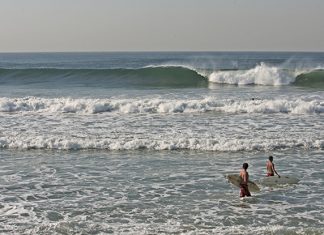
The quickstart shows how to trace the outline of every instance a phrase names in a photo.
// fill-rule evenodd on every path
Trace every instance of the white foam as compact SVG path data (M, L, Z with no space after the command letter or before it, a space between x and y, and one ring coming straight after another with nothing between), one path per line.
M23 149L49 149L68 150L91 149L122 150L137 150L141 149L158 150L192 150L215 151L226 152L249 151L269 151L279 149L289 149L293 148L312 149L322 149L324 146L324 142L320 140L306 140L302 138L298 139L291 139L287 140L284 136L273 140L268 137L260 138L253 140L234 139L226 137L218 137L218 140L198 138L180 138L180 135L173 138L167 137L162 137L152 141L153 136L143 136L139 139L127 140L127 137L123 136L117 139L107 137L104 139L96 137L92 135L92 136L86 139L74 138L68 136L64 137L57 135L52 135L51 137L39 136L30 136L22 135L8 138L2 137L2 144L0 148Z
M234 113L280 113L307 114L324 113L324 101L321 97L305 98L301 98L296 100L285 98L254 100L235 100L229 99L221 100L216 97L207 97L199 99L163 99L159 98L145 99L94 99L48 98L29 97L21 98L5 98L0 98L0 112L26 112L49 113L66 113L93 114L107 112L122 113L126 114L139 113L197 113L215 111L213 112Z
M237 151L259 151L281 149L323 149L322 118L324 111L324 102L321 93L299 96L298 97L286 95L277 96L273 99L223 99L218 96L206 96L199 98L173 98L169 97L121 98L113 97L109 99L47 98L32 97L16 98L0 97L0 114L2 118L2 124L0 128L0 148L21 149L61 149L65 150L78 149L135 150L139 149L160 150L191 150L236 152Z
M279 67L271 66L266 65L264 62L254 68L248 70L226 71L215 71L209 75L209 81L215 83L225 84L246 85L252 84L259 85L270 85L274 86L287 85L292 83L295 81L296 73L295 71L286 70Z

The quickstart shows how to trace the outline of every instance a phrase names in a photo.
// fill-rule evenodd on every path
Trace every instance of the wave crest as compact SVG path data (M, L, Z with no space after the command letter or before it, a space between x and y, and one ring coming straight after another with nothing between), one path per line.
M252 69L248 70L223 71L216 71L209 75L209 81L211 82L223 84L247 85L271 85L275 86L282 85L287 85L293 83L295 80L295 72L288 70L281 69L278 67L271 66L267 66L265 63L261 63L261 64Z

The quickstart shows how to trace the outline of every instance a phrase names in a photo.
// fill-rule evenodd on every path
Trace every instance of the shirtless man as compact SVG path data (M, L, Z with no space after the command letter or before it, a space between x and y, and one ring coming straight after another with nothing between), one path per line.
M240 188L240 197L251 196L250 191L249 193L248 185L249 175L247 171L248 165L248 163L244 163L242 168L240 172L240 176L242 180L241 179Z
M275 167L273 161L273 156L269 156L269 161L268 159L266 166L267 170L267 174L268 178L270 176L274 176L274 173L276 173L280 179L280 176L275 169Z

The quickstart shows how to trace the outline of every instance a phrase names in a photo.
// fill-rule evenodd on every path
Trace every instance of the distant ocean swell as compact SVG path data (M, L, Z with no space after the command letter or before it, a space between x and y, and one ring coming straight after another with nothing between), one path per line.
M108 113L121 113L125 114L140 113L195 113L217 112L224 113L272 113L295 114L319 114L324 113L324 100L319 96L306 97L293 100L283 98L273 99L264 99L238 100L228 99L222 100L212 96L199 99L167 99L163 98L141 99L121 99L117 98L105 99L83 99L61 98L42 98L36 97L10 98L4 97L0 98L0 112L5 113L24 112L51 113L76 113L81 115L85 114Z
M142 68L133 69L129 68L107 69L67 69L45 68L19 69L12 69L0 68L0 85L7 84L23 84L30 85L39 83L43 84L50 83L63 83L66 85L76 85L80 83L86 85L99 86L104 84L110 87L134 87L138 86L143 87L147 86L162 87L207 87L209 83L241 85L261 85L276 86L293 84L294 85L309 87L317 87L324 88L324 70L320 68L316 68L304 70L296 69L284 69L279 67L271 66L261 63L253 68L246 70L216 70L218 71L197 69L192 67L180 66L150 66Z

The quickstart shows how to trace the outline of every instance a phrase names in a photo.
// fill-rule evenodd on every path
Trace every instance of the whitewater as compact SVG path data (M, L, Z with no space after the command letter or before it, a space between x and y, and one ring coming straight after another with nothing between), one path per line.
M108 234L284 234L322 234L324 230L323 197L324 180L322 172L324 165L324 53L270 52L113 52L107 53L0 53L0 234ZM251 178L257 181L265 175L265 163L269 155L274 155L277 171L283 175L293 175L300 179L300 184L271 188L260 185L261 191L253 195L253 200L239 201L238 189L228 183L224 175L239 172L243 162L248 162Z

